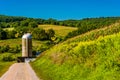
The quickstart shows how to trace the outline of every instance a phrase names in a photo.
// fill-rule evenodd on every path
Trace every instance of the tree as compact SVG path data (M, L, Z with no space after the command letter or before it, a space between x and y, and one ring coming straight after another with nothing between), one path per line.
M18 33L14 30L10 31L7 31L7 38L10 39L14 39L15 38L15 34Z
M39 28L35 28L32 33L33 38L37 40L46 40L47 38L47 33L46 35L45 30Z
M1 27L0 29L0 40L6 39L7 38L7 34Z
M28 21L24 20L23 22L22 20L20 25L23 26L28 26Z
M53 36L54 38L55 32L53 29L49 29L47 32L48 37L49 41L50 39L51 41Z
M29 27L34 28L38 27L38 24L34 21L29 23Z

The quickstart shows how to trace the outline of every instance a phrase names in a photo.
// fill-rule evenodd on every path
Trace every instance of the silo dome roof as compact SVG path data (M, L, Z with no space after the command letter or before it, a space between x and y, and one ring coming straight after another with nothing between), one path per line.
M31 39L32 37L33 36L29 33L27 33L23 35L22 38L27 39Z

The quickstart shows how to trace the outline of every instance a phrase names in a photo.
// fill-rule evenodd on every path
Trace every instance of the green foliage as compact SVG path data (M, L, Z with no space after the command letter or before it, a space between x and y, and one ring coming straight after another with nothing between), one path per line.
M60 37L64 38L68 33L73 31L78 29L74 27L69 27L56 25L49 25L43 24L45 25L39 25L39 28L42 28L47 31L50 29L53 29L55 33L55 37Z
M0 40L8 38L7 37L7 35L5 31L1 28L0 29Z
M10 30L12 31L6 31L7 35L7 39L12 39L16 38L15 35L17 32L14 30Z
M28 26L29 22L26 20L23 21L22 20L20 26Z
M16 35L13 35L12 31L10 32L11 31L7 32L5 30L4 37L5 35L4 39L16 38L20 38L24 33L28 32L32 32L33 27L34 28L37 28L39 24L47 24L58 25L67 26L76 27L79 29L75 31L73 30L70 31L64 30L65 34L62 33L61 35L65 35L63 37L65 36L65 40L68 38L81 34L82 34L91 30L98 29L112 24L119 21L120 19L120 17L107 17L93 18L89 18L78 20L70 20L58 21L54 19L51 18L47 20L43 19L38 19L40 18L36 19L32 18L20 17L16 17L10 16L0 15L0 27L3 28L10 28L8 27L13 28L14 26L15 30L13 31L18 32L14 34ZM43 39L43 35L41 40L45 40L46 38L46 37L45 35ZM55 28L58 28L58 31L55 31L56 34L59 30L60 31L58 27ZM47 36L48 38L46 39L50 39L50 35L48 36ZM66 35L66 31L68 34L67 37ZM58 35L56 36L59 37ZM71 32L69 33L67 32ZM61 33L57 33L59 34Z
M32 33L33 39L40 40L46 40L47 38L47 33L46 35L45 30L39 28L35 28Z
M77 36L66 41L66 43L77 42L83 41L87 41L94 40L100 37L100 36L104 36L114 34L120 32L120 24L118 23L115 24L108 27L103 28L94 30L89 32L82 35Z
M11 61L15 61L15 57L12 56L12 54L5 54L4 56L3 54L2 61L6 61L10 62Z
M38 27L38 24L34 21L35 22L30 22L29 25L29 27L34 28Z
M98 39L91 41L83 42L79 42L63 43L59 45L57 45L53 47L45 53L40 56L37 60L32 63L31 63L38 75L42 76L43 79L48 80L119 80L120 76L119 73L120 69L119 65L120 65L119 57L120 49L120 33L116 34L115 34L103 37L99 37Z
M49 40L52 40L52 37L56 36L55 35L55 31L52 29L48 29L47 31L47 35Z
M10 47L9 45L3 45L5 46L0 46L0 53L6 53L4 52L14 53L18 53L22 50L21 47L21 46Z
M72 21L74 23L71 25L75 25L73 26L77 25L78 29L78 30L71 32L66 36L66 38L70 38L75 36L78 35L82 34L89 31L96 29L99 29L113 24L114 23L119 21L119 18L111 17L105 17L107 18L102 17L100 18L90 18L84 19L80 21ZM68 23L71 22L71 20L69 21L68 19Z

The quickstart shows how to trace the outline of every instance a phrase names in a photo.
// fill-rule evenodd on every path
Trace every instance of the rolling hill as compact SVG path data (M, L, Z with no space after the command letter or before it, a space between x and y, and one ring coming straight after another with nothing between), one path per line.
M45 33L46 34L41 37L45 37L44 36L48 37L49 34L46 33L48 29L53 29L55 32L55 39L50 39L50 40L46 38L46 41L41 41L33 40L33 51L37 51L44 52L33 62L31 62L32 67L33 67L37 74L45 80L119 80L120 76L119 77L120 67L119 69L120 63L119 59L120 47L120 17L107 17L93 18L89 18L78 20L67 20L59 21L52 19L44 20L46 19L37 19L22 17L16 17L2 16L1 14L0 23L1 34L0 37L1 37L0 44L0 67L1 71L0 75L2 75L15 60L16 56L22 56L18 53L21 53L21 39L20 39L23 34L29 32L40 32L39 28L41 28L46 29L41 33L33 34L37 35L37 38L40 38L41 36L37 34L42 34L44 31ZM17 32L13 33L12 32L15 28ZM2 50L5 51L9 51L7 52L2 52ZM34 29L38 30L39 31L34 31ZM15 51L18 50L18 52ZM17 33L17 38L16 36Z
M31 64L35 70L37 74L46 80L119 80L120 76L119 74L120 68L120 61L119 57L120 53L120 26L119 22L108 27L103 28L95 30L89 32L76 37L70 39L64 42L57 45L46 51L39 56L36 61L32 62Z
M45 29L45 30L52 29L54 30L57 36L65 37L68 33L72 31L77 30L77 28L73 27L60 26L56 25L39 25L39 27Z

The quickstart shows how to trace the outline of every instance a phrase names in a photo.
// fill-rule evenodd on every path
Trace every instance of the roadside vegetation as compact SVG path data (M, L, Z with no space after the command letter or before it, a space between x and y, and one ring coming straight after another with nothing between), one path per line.
M67 40L64 42L62 43L68 43L75 42L88 41L94 40L100 37L101 36L105 36L113 34L120 32L120 22L118 22L109 26L107 26L103 28L92 30L84 34L76 36L72 38Z
M5 73L14 62L8 62L0 61L0 77Z
M118 34L115 34L103 37L99 37L98 39L92 41L82 42L74 42L57 46L54 47L42 54L37 60L32 63L31 63L33 67L39 76L40 76L45 80L115 80L119 80L120 76L119 75L120 69L119 65L120 65L119 59L120 47L120 33L116 33Z
M120 26L119 22L108 27L103 28L95 30L89 32L75 37L70 39L53 47L40 55L35 62L31 63L33 67L38 75L39 76L46 80L115 80L119 80L120 76L118 75L119 73L119 58L120 48L119 44L120 34Z

